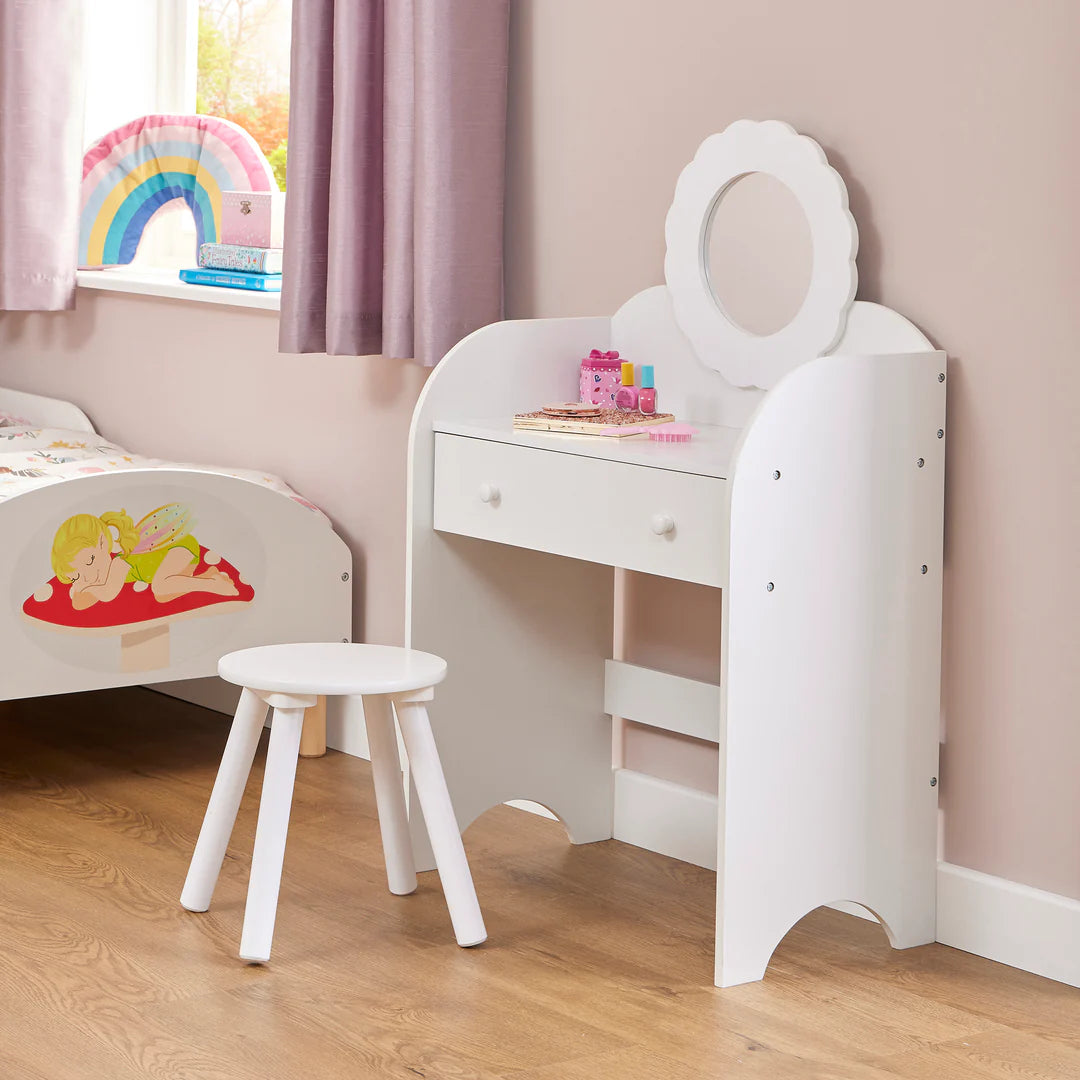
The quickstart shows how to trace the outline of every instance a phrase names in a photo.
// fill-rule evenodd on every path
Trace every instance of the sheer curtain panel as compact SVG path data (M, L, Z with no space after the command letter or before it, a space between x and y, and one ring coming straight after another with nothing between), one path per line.
M74 307L81 169L82 104L81 77L82 4L80 0L0 0L0 310L56 310Z

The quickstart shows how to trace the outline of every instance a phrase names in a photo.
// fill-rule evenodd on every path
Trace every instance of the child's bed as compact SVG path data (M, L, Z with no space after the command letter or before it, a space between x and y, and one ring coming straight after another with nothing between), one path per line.
M160 461L131 454L100 437L86 416L71 403L0 389L0 700L214 675L222 653L254 645L288 641L349 639L351 631L351 554L324 515L274 476Z

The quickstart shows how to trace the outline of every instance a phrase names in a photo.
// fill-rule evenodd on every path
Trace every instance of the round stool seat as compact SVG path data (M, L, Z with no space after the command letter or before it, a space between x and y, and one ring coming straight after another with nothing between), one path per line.
M377 695L402 693L435 686L445 679L447 663L433 654L397 647L356 643L296 643L249 648L225 655L219 662L218 673L225 680L236 685L263 691L323 695Z

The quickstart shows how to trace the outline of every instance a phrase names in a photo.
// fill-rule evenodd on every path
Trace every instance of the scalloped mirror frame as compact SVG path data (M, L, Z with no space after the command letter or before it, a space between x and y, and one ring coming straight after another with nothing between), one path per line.
M705 140L680 175L665 225L666 247L665 276L676 318L702 363L715 370L735 386L769 389L797 365L828 352L843 335L849 310L856 294L858 233L842 178L829 164L822 147L784 122L740 120ZM787 186L798 201L809 225L813 252L811 275L805 299L792 321L771 335L754 335L730 320L713 294L707 271L707 240L713 209L728 187L741 177L754 172L768 173Z

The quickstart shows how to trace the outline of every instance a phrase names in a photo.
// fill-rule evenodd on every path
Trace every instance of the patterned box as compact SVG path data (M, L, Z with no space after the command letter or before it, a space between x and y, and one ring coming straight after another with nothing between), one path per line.
M618 350L603 352L597 349L592 349L589 356L582 359L580 366L580 383L579 402L610 408L614 408L615 396L621 385L621 363Z
M258 247L242 246L210 242L200 245L198 262L199 266L205 268L275 274L282 273L283 250Z
M222 197L221 235L219 241L225 244L267 248L281 248L283 244L285 194L280 192L223 191Z

